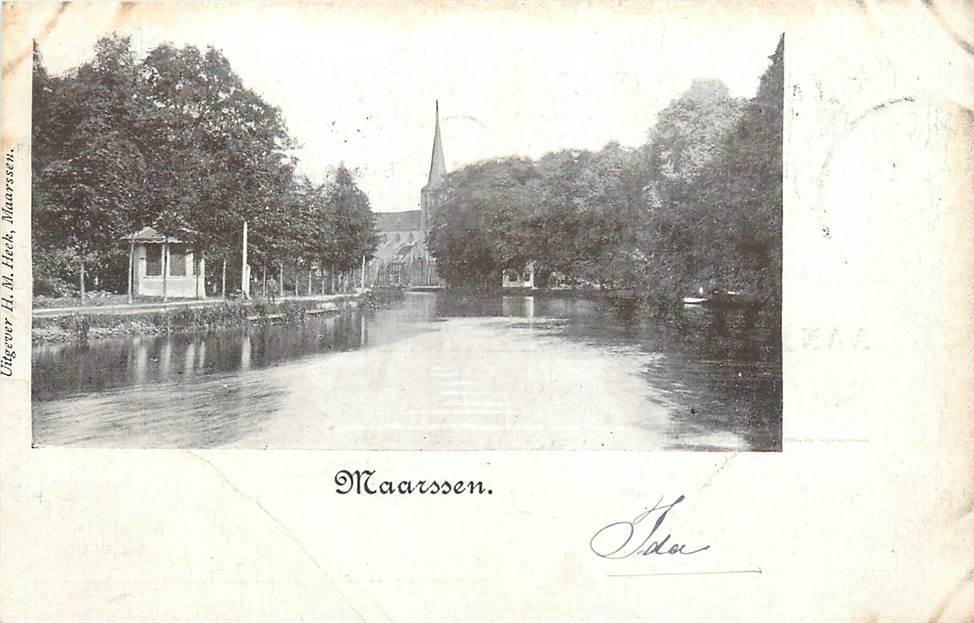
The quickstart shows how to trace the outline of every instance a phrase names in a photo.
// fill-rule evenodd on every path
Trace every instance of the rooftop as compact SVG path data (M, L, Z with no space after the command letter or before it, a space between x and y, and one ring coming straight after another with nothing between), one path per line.
M378 212L374 213L376 230L380 232L399 231L420 231L421 215L420 210L410 210L412 211L390 212Z
M134 233L124 237L124 239L139 242L147 242L160 243L164 242L177 243L181 241L172 236L167 236L151 226L147 226Z

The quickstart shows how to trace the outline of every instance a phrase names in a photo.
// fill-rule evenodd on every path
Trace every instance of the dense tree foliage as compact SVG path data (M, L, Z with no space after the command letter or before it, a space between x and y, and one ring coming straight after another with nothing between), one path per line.
M125 288L127 267L126 236L148 224L197 247L211 260L235 261L240 255L242 223L249 222L252 257L262 262L287 263L348 268L376 248L369 202L345 167L340 167L331 183L317 187L294 175L295 160L289 155L294 145L280 112L243 84L223 55L215 49L161 45L139 60L128 38L112 37L98 41L93 59L65 75L52 78L44 68L38 48L34 49L33 86L33 237L35 248L35 290L41 293L83 287L88 273L100 278L102 287Z
M370 255L377 245L379 236L374 232L370 203L366 194L358 188L350 171L343 165L339 165L332 180L326 185L326 201L327 211L318 222L326 227L328 238L315 249L316 256L326 264L341 270L348 270L357 266L362 257Z
M486 287L499 271L509 265L518 265L530 259L526 251L530 244L528 233L523 227L523 218L532 207L531 195L539 190L534 181L538 176L531 162L512 158L475 164L450 175L443 191L449 198L441 213L435 218L430 243L438 259L437 270L450 283L468 283Z
M660 112L644 146L630 150L611 143L599 151L561 150L536 160L502 159L474 164L448 175L444 203L437 212L429 243L441 273L452 285L495 287L504 268L519 269L531 261L543 283L551 275L575 285L636 288L655 297L672 299L699 288L740 290L774 303L780 300L783 79L783 37L760 81L757 95L749 101L732 98L722 83L698 80Z

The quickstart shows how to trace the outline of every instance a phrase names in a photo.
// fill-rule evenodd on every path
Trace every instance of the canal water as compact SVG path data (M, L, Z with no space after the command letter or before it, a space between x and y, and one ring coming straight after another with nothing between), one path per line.
M411 293L395 307L308 319L302 324L215 332L204 336L182 335L102 339L80 344L37 345L33 348L32 415L35 446L190 448L221 447L272 448L473 450L579 449L777 451L781 446L781 353L779 324L766 313L688 308L664 320L650 320L609 301L559 297L503 296L476 297L442 293Z

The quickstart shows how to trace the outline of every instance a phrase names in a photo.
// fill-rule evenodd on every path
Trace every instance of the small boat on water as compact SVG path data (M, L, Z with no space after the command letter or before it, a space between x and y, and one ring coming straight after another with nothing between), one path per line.
M753 305L758 302L752 297L749 297L738 291L715 291L709 295L687 296L682 299L683 304L689 306L739 307Z

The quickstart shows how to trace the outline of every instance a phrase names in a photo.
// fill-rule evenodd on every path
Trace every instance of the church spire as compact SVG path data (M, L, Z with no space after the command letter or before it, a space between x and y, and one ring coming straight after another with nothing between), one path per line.
M439 185L446 173L445 159L442 146L440 129L438 100L436 100L436 120L431 162L428 180L428 187L434 187Z

